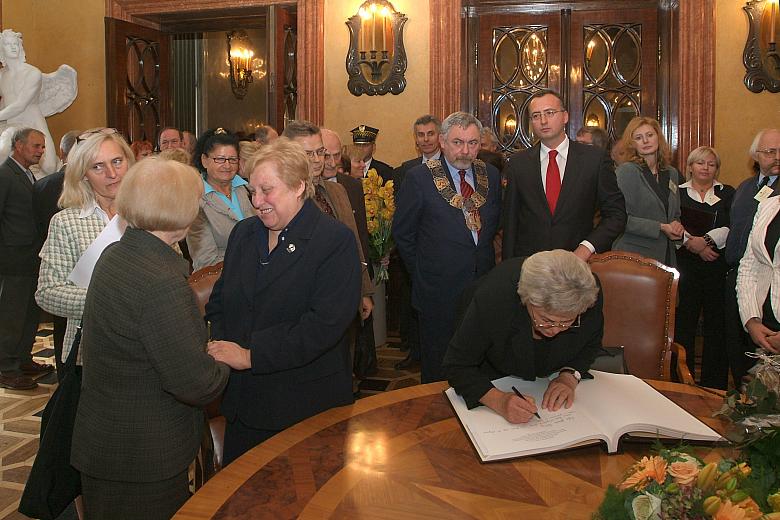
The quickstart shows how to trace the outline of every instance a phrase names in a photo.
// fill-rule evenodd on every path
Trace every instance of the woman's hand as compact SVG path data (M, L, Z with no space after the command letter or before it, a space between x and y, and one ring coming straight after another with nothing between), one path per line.
M574 375L569 372L561 372L559 376L550 382L544 394L542 404L542 408L552 411L557 411L563 406L568 409L573 405L576 387L578 382Z
M527 395L525 400L512 393L503 392L495 388L491 388L480 400L481 403L494 410L511 423L527 423L534 415L538 411L533 397Z
M759 319L754 317L747 321L746 328L752 341L761 348L774 353L780 353L780 338L777 337L778 333L764 326Z
M216 360L224 363L236 370L243 370L251 368L251 358L250 351L233 342L220 340L209 342L207 348L207 352Z
M708 247L706 241L700 236L691 236L684 244L687 250L695 254L700 254L704 249Z
M699 255L702 260L709 262L715 261L721 255L714 250L710 247L706 245L705 249L700 252Z
M682 225L679 221L674 221L667 224L660 224L660 229L669 239L674 240L678 240L682 239L684 233L684 229Z

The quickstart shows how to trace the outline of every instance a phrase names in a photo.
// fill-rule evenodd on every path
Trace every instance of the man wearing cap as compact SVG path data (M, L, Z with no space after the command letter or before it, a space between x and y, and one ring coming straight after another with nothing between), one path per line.
M501 202L500 174L494 167L476 159L480 146L481 122L470 114L456 111L442 123L440 136L441 160L432 160L410 169L397 197L392 229L399 253L412 278L412 304L419 314L421 357L421 377L423 384L444 379L442 367L443 358L455 329L457 307L462 291L496 264L493 239L498 226Z
M387 164L372 157L376 149L376 141L379 131L379 129L360 124L359 126L351 130L353 142L357 149L363 153L363 159L366 165L362 177L366 177L368 171L373 168L382 179L383 183L392 179L393 173L393 169Z

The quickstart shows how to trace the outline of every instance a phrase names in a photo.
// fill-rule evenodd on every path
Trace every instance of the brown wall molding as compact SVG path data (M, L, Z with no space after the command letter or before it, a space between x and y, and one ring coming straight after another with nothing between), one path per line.
M679 72L678 88L679 98L679 117L678 124L679 138L677 150L678 163L683 169L689 153L698 146L714 146L715 109L714 105L715 73L715 0L687 0L679 3L679 24L676 29L679 40L679 62L677 68Z
M430 0L430 95L430 113L438 117L444 118L453 112L461 109L462 103L461 89L463 77L463 65L462 54L463 42L461 22L461 0Z

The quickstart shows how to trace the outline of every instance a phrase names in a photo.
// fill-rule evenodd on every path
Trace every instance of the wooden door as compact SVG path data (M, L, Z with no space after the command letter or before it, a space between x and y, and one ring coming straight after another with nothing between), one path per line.
M479 20L480 29L478 46L479 92L478 114L483 124L494 129L499 139L501 149L508 152L530 146L533 140L528 114L528 100L537 91L547 89L561 90L561 18L558 10L550 13L537 14L486 15Z
M111 18L106 18L106 30L107 112L108 126L116 128L131 142L144 139L156 144L159 131L167 125L171 124L171 102L169 92L170 37L150 28Z
M297 17L290 7L276 6L273 10L273 33L269 36L274 39L274 55L271 62L273 67L273 78L269 92L269 122L280 134L288 121L296 118L298 91L297 84Z

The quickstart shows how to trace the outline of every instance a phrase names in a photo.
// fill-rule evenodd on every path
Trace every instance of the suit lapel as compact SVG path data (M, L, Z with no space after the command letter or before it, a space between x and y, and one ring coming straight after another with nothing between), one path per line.
M569 198L575 197L577 186L580 180L580 176L577 171L576 165L580 155L579 150L575 142L570 140L568 154L566 160L566 164L562 181L561 190L556 206L556 216L560 215L562 210L565 210Z
M18 182L25 186L29 191L33 191L33 184L29 180L24 170L9 156L6 160L6 165L9 166L14 173L16 177Z
M261 292L269 285L273 283L280 275L288 270L304 256L308 245L317 223L320 218L328 218L314 204L311 200L306 200L295 221L293 226L286 235L285 240L278 243L269 264L263 267L262 277L259 281L255 281L253 293L256 295ZM261 226L262 232L268 232L265 228Z
M544 188L542 181L542 175L547 173L541 170L540 150L541 144L538 143L528 150L528 152L532 167L530 169L531 175L526 184L530 190L536 193L536 197L547 211L547 215L551 215Z
M450 208L453 214L453 219L455 219L459 228L462 231L458 234L462 240L467 240L470 244L475 245L473 237L465 222L465 217L463 211L450 205L445 200L445 204ZM457 193L458 191L455 186L455 181L452 176L446 159L442 156L441 159L442 165L452 188ZM435 187L433 188L436 192L436 196L441 197ZM471 169L473 175L473 165ZM476 177L474 181L476 185Z
M668 213L662 201L656 192L656 190L650 184L644 172L640 171L639 175L640 181L644 184L647 189L652 195L659 206L662 213L666 215ZM670 191L670 198L671 196L671 189Z

